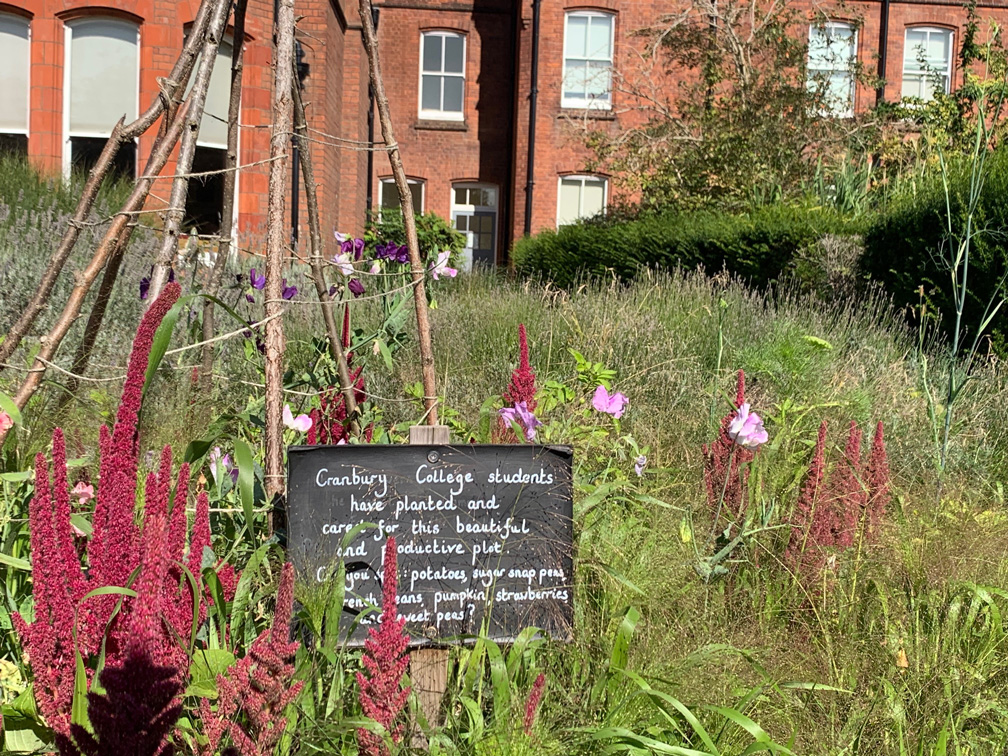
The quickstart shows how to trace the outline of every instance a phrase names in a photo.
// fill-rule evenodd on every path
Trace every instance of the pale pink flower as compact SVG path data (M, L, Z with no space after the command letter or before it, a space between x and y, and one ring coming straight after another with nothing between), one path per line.
M610 395L604 385L599 385L594 394L592 403L595 410L608 414L617 419L622 416L629 401L625 395L619 392L615 392Z
M0 410L0 434L5 433L13 426L14 422L10 415L5 410Z
M82 481L79 481L70 492L72 496L78 499L78 503L82 506L94 498L94 489L93 485L87 484Z
M439 280L439 276L444 275L450 277L456 277L458 270L448 266L449 259L451 254L448 249L439 253L436 262L431 264L431 272L434 280Z
M743 403L738 409L737 414L728 426L728 435L734 442L746 449L755 449L762 444L767 443L768 435L764 427L762 418L756 412L750 412L750 403Z
M307 432L312 426L312 421L308 414L301 414L294 417L290 408L289 404L285 404L282 417L284 425L289 428L303 433Z

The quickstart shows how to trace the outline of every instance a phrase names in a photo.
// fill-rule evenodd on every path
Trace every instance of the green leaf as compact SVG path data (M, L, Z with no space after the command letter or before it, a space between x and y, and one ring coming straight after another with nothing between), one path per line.
M384 339L379 339L375 342L387 367L390 372L393 370L393 364L392 355L388 345Z
M616 633L610 659L610 673L616 671L624 671L627 666L630 640L640 619L640 613L635 607L629 606L626 611ZM619 678L613 676L608 686L611 694L618 686Z
M217 684L217 677L225 672L236 660L234 655L225 649L199 649L193 655L189 670L190 674L190 682L185 694L205 698L215 699L218 695Z
M232 603L231 620L231 626L232 640L236 643L240 642L245 636L243 629L246 622L246 615L252 594L253 580L256 576L262 563L273 544L269 542L261 546L253 553L241 574L237 585Z
M20 410L12 398L4 392L0 392L0 408L8 414L16 425L23 425L23 419Z
M155 374L169 346L173 330L183 310L188 308L188 302L193 297L187 296L179 299L165 316L155 333L148 361L143 390L145 396Z
M53 733L41 722L13 711L10 706L4 704L2 708L3 718L3 753L35 753L43 750L53 742Z
M500 647L494 642L488 639L486 643L487 654L489 662L493 696L494 726L504 728L510 713L511 693L507 669Z
M235 458L238 469L238 488L250 539L255 543L254 524L254 464L252 451L248 444L242 439L236 439L234 443L235 449Z
M8 555L0 552L0 563L19 570L30 572L32 568L31 564L26 560Z

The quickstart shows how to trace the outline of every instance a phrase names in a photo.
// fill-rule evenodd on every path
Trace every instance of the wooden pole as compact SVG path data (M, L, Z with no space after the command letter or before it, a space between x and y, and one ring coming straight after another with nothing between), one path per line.
M162 246L156 258L150 280L147 302L148 307L157 299L168 280L169 273L178 248L178 239L184 217L189 179L196 148L196 143L203 114L211 75L220 41L225 31L231 8L230 2L225 0L214 8L203 42L200 62L189 98L189 109L183 134L163 232Z
M290 249L284 215L287 167L287 146L290 142L293 107L292 98L295 18L294 13L294 0L278 0L275 24L275 44L272 128L270 147L269 197L267 227L265 310L267 319L265 345L265 410L266 418L265 441L265 490L267 501L272 503L284 494L285 484L283 460L282 433L284 332L280 315L282 308L282 267L285 250Z
M210 296L217 296L231 250L231 238L234 232L233 226L236 183L239 160L238 145L241 93L242 89L245 27L247 0L237 0L234 12L234 26L228 116L227 146L225 164L227 171L224 175L224 198L217 256L208 281L206 291ZM211 341L214 335L215 323L214 301L208 298L203 303L202 336L205 343L202 349L200 376L200 384L205 396L210 396L212 385L210 378L212 374L215 346Z
M445 648L419 648L410 653L410 678L413 688L417 693L421 709L429 727L437 727L440 722L440 709L441 701L447 688L447 675L449 650ZM409 444L414 445L448 444L450 439L448 427L443 425L410 426ZM423 748L427 747L418 731L413 746Z
M309 261L312 279L319 299L330 347L330 353L336 362L350 432L355 435L359 434L358 410L354 388L351 380L349 368L334 314L334 307L326 284L322 262L322 246L317 191L307 137L306 114L299 87L297 83L293 85L295 134L299 142L299 154L307 203L310 248Z
M434 426L438 425L436 380L425 286L425 270L420 255L412 198L409 188L398 145L395 140L388 101L382 78L377 39L373 21L371 0L358 0L365 48L368 54L370 77L375 96L383 138L388 154L395 182L400 195L400 204L406 235L413 284L424 395L423 399L427 424Z

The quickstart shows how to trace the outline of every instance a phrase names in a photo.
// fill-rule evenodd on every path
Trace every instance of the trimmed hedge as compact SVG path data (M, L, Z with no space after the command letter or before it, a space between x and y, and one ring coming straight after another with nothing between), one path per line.
M629 280L645 268L665 269L679 267L690 269L701 267L711 274L726 270L757 286L764 286L780 277L789 267L797 252L827 234L850 234L862 232L861 225L829 210L799 206L774 205L737 216L707 211L643 216L634 220L611 223L588 222L565 227L557 231L546 231L518 241L512 251L512 259L516 272L525 275L538 275L561 286L571 285L585 276L606 277L615 275L619 280Z
M954 325L954 305L951 274L946 261L957 245L957 240L949 238L948 210L940 176L935 176L913 195L900 198L891 204L886 214L873 220L867 229L861 267L865 276L882 284L898 306L917 306L921 300L920 287L932 313L942 312L942 328L949 335ZM968 272L968 294L962 322L970 342L983 312L1005 274L1008 255L1008 149L1001 149L990 155L989 168L974 225L980 231L973 239ZM965 227L969 182L968 165L959 164L950 171L952 229L958 235ZM1003 354L1008 344L1008 311L1002 308L990 329L995 348Z

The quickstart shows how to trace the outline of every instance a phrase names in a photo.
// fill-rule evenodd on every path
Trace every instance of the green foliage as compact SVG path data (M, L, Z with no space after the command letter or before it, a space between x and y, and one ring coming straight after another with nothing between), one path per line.
M644 268L667 270L679 267L688 270L700 267L712 274L725 270L760 288L776 280L789 268L798 253L824 235L857 233L861 225L830 210L800 206L773 205L737 215L705 211L643 215L635 220L605 224L578 224L519 240L511 254L515 268L520 274L541 276L563 286L569 286L585 275L602 278L613 276L620 280L632 279Z
M949 335L954 327L955 306L949 257L955 254L969 213L970 165L966 159L949 161L949 204L947 208L941 176L934 176L921 185L916 193L893 200L887 213L872 220L865 234L865 248L862 264L864 274L883 285L898 306L925 307L917 311L920 317L941 317L941 329ZM1008 263L1008 206L1003 200L1008 192L1008 150L1001 148L994 151L988 159L986 179L973 220L968 284L962 320L970 341L990 299L1002 291ZM991 337L996 348L1002 352L1008 343L1008 323L1005 313L1000 313L991 326Z
M465 246L465 236L453 228L451 224L432 212L415 215L421 258L426 261L434 260L439 252L451 249L453 261ZM369 217L364 239L371 245L378 242L394 242L401 245L406 243L405 229L401 212L395 209L384 208L380 215Z

